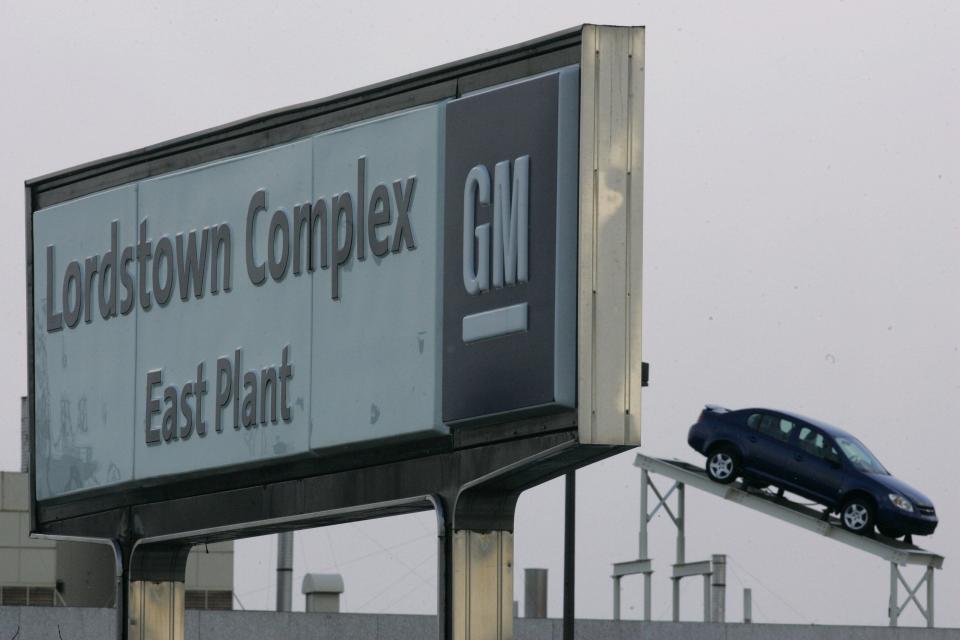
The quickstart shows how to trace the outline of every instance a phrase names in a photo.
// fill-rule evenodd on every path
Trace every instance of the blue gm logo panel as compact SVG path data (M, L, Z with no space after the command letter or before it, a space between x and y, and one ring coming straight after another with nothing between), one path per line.
M579 72L576 67L468 95L446 105L444 217L443 418L446 423L466 423L575 407L577 181Z

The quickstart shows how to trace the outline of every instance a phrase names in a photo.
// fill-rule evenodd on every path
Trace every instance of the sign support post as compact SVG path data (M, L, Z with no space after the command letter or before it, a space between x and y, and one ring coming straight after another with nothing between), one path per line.
M185 573L187 558L191 545L180 543L165 543L148 545L135 545L130 555L125 557L129 565L127 587L118 594L126 600L125 606L117 607L128 611L125 640L184 640L185 594Z
M576 471L569 471L565 476L565 514L564 537L564 565L563 618L563 640L574 640L575 612L575 580L576 514Z

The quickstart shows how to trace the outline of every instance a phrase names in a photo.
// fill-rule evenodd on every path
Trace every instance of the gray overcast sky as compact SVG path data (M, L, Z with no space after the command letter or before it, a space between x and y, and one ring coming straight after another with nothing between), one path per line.
M952 558L960 551L960 499L956 461L960 447L960 210L960 5L953 2L496 2L474 3L266 2L0 2L0 205L9 223L0 238L4 335L0 345L5 395L0 398L0 468L17 469L19 397L26 392L23 197L25 179L298 102L315 99L588 22L647 26L644 302L644 359L652 363L652 382L643 399L644 452L701 461L685 444L686 431L705 402L793 409L845 427L866 441L890 469L934 498L942 525L921 543L948 556L945 570L937 576L938 623L960 627L960 572ZM688 560L725 552L732 558L728 618L740 617L740 586L753 586L757 621L885 624L888 566L881 561L691 491L688 496ZM297 533L295 592L303 571L341 570L346 578L348 611L435 612L433 516L423 515ZM610 617L610 563L636 558L639 478L628 453L579 473L577 616ZM562 486L555 481L522 496L517 521L516 568L550 567L550 615L560 615ZM274 541L260 538L238 544L236 590L247 607L269 607L273 601ZM652 529L655 617L668 618L672 530L660 517ZM625 582L625 616L639 617L640 588ZM688 584L684 618L695 619L700 609L698 584Z

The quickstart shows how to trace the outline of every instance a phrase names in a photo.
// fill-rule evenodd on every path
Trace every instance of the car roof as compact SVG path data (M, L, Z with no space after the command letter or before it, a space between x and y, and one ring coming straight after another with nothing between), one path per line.
M849 437L857 439L849 433L839 428L825 422L802 415L794 412L777 409L772 409L760 407L754 407L741 410L746 413L753 412L763 412L778 413L801 422L805 422L813 426L834 437L843 436Z

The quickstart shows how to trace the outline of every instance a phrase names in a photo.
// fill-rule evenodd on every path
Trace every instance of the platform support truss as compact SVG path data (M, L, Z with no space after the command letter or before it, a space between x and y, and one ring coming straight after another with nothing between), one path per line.
M642 574L644 579L643 591L644 595L643 614L643 620L651 621L651 605L652 563L648 556L648 539L647 534L648 524L657 511L663 506L672 519L677 522L676 518L671 510L666 505L666 499L680 486L678 497L679 504L678 511L682 511L683 492L682 483L675 483L664 497L657 489L653 489L658 498L658 502L651 514L649 507L649 488L652 484L648 473L644 470L641 477L641 502L640 509L641 513L639 539L639 560L618 563L614 564L612 577L613 583L613 619L618 621L621 617L621 581L624 576ZM678 550L682 549L682 525L680 525L681 536L678 540Z
M908 607L911 601L925 619L927 628L934 628L934 567L925 567L923 575L912 588L896 563L890 562L889 626L894 627L898 626L899 615ZM906 599L900 604L899 597L899 587L901 583L906 591ZM923 586L926 586L925 607L917 596Z
M684 577L701 576L703 581L703 621L710 621L712 617L711 604L711 578L714 572L711 561L687 562L685 555L685 484L679 481L675 482L664 492L654 483L648 471L644 469L641 476L641 510L639 541L639 560L617 563L613 567L613 588L614 620L620 619L621 610L620 591L622 578L628 575L642 574L644 578L644 594L643 617L645 621L651 621L651 587L653 571L648 549L648 532L649 524L659 511L663 509L677 529L675 563L672 568L672 619L679 622L680 602L680 582ZM670 500L676 494L675 504L671 507Z
M683 487L688 486L771 517L878 557L891 564L888 612L890 626L897 626L899 616L912 602L924 617L928 627L934 628L934 572L943 568L944 556L915 546L910 542L891 539L885 536L859 535L843 529L838 521L825 518L822 511L767 494L748 490L740 483L722 484L711 480L701 467L678 460L665 460L637 454L634 465L641 469L643 514L647 517L641 519L641 555L646 558L646 527L653 515L646 510L648 485L660 501L654 510L664 507L678 528L677 563L673 568L674 588L674 621L679 619L679 578L691 575L707 575L707 563L685 563L683 557L684 527ZM705 621L713 603L713 622L722 621L725 614L723 603L716 599L725 597L725 578L722 563L713 567L712 591L705 576L704 597ZM674 486L665 494L661 494L649 481L649 473L657 473L674 481ZM908 565L920 566L925 571L918 583L911 587L900 568ZM679 490L677 512L673 513L665 503L674 490ZM899 589L901 583L906 591L906 598L901 604ZM926 601L922 602L922 589L926 585Z

